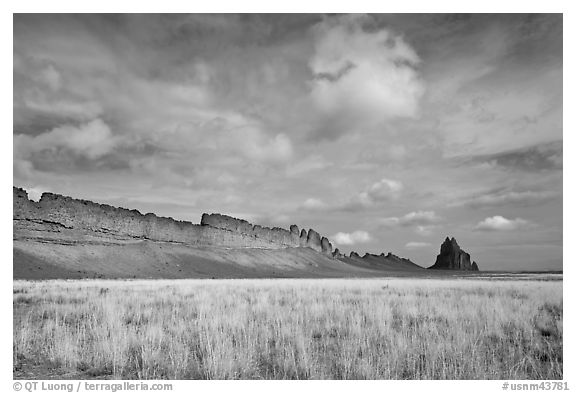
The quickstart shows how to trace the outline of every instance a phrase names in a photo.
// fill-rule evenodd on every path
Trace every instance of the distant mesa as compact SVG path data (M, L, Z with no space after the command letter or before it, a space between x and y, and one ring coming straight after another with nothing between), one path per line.
M451 238L447 237L441 246L440 253L437 257L434 265L428 268L430 269L459 270L478 271L479 269L476 262L471 263L470 254L461 249L454 237Z

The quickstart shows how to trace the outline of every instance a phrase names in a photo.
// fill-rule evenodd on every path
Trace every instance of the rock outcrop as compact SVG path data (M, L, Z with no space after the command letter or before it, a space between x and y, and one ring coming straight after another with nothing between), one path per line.
M390 252L388 252L388 254L381 253L380 255L368 254L367 252L363 258L366 258L371 256L374 257L385 259L391 262L400 263L413 263L411 260L406 258L400 257Z
M305 229L302 229L300 235L299 240L299 244L301 247L305 247L307 243L307 233Z
M299 229L297 225L291 225L290 228L290 232L294 235L298 236L299 238Z
M476 261L472 262L471 270L475 271L479 271L479 268L476 262L474 262Z
M369 259L375 261L379 261L396 264L406 264L415 265L410 259L406 258L400 257L388 251L388 254L382 253L379 255L367 253L361 259L367 260Z
M385 271L420 271L424 269L407 258L402 258L388 252L388 254L382 253L378 255L377 254L365 253L362 257L356 252L352 251L348 258L344 257L340 259L359 267L376 270Z
M461 249L454 237L451 238L447 237L441 246L440 253L437 257L434 265L429 268L430 269L459 270L479 270L476 263L471 263L470 254Z
M312 229L311 228L308 232L306 245L311 248L319 252L321 252L322 251L321 240L319 233Z
M38 203L30 200L25 190L13 186L13 215L15 231L32 236L33 232L43 231L49 226L51 232L65 230L79 230L97 236L124 239L145 239L166 242L172 242L198 246L215 246L237 248L256 248L273 249L293 247L308 247L331 256L333 247L327 239L322 237L314 230L298 232L298 226L292 225L289 230L281 228L269 228L251 224L247 221L219 214L203 214L200 225L157 216L151 213L143 215L138 210L130 210L73 198L51 193L43 193Z
M332 245L326 237L322 237L321 240L321 244L322 252L330 256L332 255Z

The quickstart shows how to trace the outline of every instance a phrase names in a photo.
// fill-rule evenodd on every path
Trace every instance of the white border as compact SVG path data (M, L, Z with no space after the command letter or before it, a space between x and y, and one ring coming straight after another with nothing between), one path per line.
M12 325L7 316L12 314L12 248L10 216L11 212L12 156L12 68L13 38L12 13L40 13L79 12L85 13L104 12L122 13L217 12L235 13L240 12L297 12L301 13L332 12L409 12L428 13L451 12L474 12L504 13L535 12L544 13L559 12L564 13L564 77L564 105L568 110L564 111L564 177L564 242L564 294L568 307L564 307L564 365L564 377L572 390L576 389L574 361L574 313L569 301L574 298L574 251L570 246L574 237L575 207L576 195L574 191L574 99L572 70L576 70L574 59L574 5L575 1L505 1L491 0L468 2L439 0L429 1L374 1L358 0L346 2L298 0L286 1L280 4L261 0L225 1L203 1L163 0L154 2L101 0L93 2L80 2L76 0L29 0L4 2L0 23L3 59L2 66L2 118L3 130L1 134L0 153L3 186L0 195L0 217L2 261L2 282L1 315L6 315L6 321L0 325L2 335L0 365L2 391L12 391ZM295 388L306 391L325 389L333 392L360 389L364 392L383 392L385 388L394 391L407 391L440 390L444 392L501 392L502 381L317 381L299 382L277 381L173 381L175 392L232 390L236 392L267 393L272 389L277 393L292 393Z

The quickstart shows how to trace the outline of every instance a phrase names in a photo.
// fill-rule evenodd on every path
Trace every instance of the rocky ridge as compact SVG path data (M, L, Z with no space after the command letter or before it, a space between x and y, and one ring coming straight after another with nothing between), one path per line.
M269 228L251 224L247 221L219 214L203 214L200 225L158 216L151 213L143 214L136 210L131 210L50 193L43 193L38 203L29 199L26 191L13 186L13 215L15 232L22 234L38 232L60 232L68 230L81 230L105 237L125 239L144 239L157 241L178 243L197 246L218 246L222 247L275 249L291 247L307 247L332 257L332 245L326 237L321 237L314 229L300 231L296 225L292 225L289 230L278 228Z
M377 254L365 253L362 257L354 251L350 253L350 259L351 259L378 266L378 265L397 266L402 266L421 269L421 267L412 262L410 259L400 257L389 252L388 254L382 253L378 255Z

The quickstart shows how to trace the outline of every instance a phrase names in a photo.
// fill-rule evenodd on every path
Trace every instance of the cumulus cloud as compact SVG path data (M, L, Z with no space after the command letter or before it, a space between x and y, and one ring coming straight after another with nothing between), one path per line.
M529 221L519 218L512 219L508 219L502 216L494 216L492 217L488 217L476 225L475 229L483 231L512 231L526 228L532 225Z
M370 242L372 239L371 235L365 231L359 230L351 233L339 232L330 237L333 242L338 245L351 245Z
M422 242L407 242L405 246L406 249L415 249L427 247L431 245L430 243Z
M314 74L311 93L312 99L318 110L329 116L335 116L342 121L346 119L364 123L376 123L398 117L415 117L418 107L418 102L424 91L423 84L418 75L416 68L420 60L414 49L399 36L386 29L366 30L365 26L371 22L371 17L364 15L346 15L326 19L313 28L315 47L315 52L309 63L310 67Z
M24 158L29 158L35 154L46 151L57 153L62 151L67 152L90 159L96 159L109 153L118 145L118 140L112 133L108 125L100 119L95 119L93 121L76 126L66 125L52 129L51 131L40 134L36 136L22 135L14 135L14 151L16 156Z

